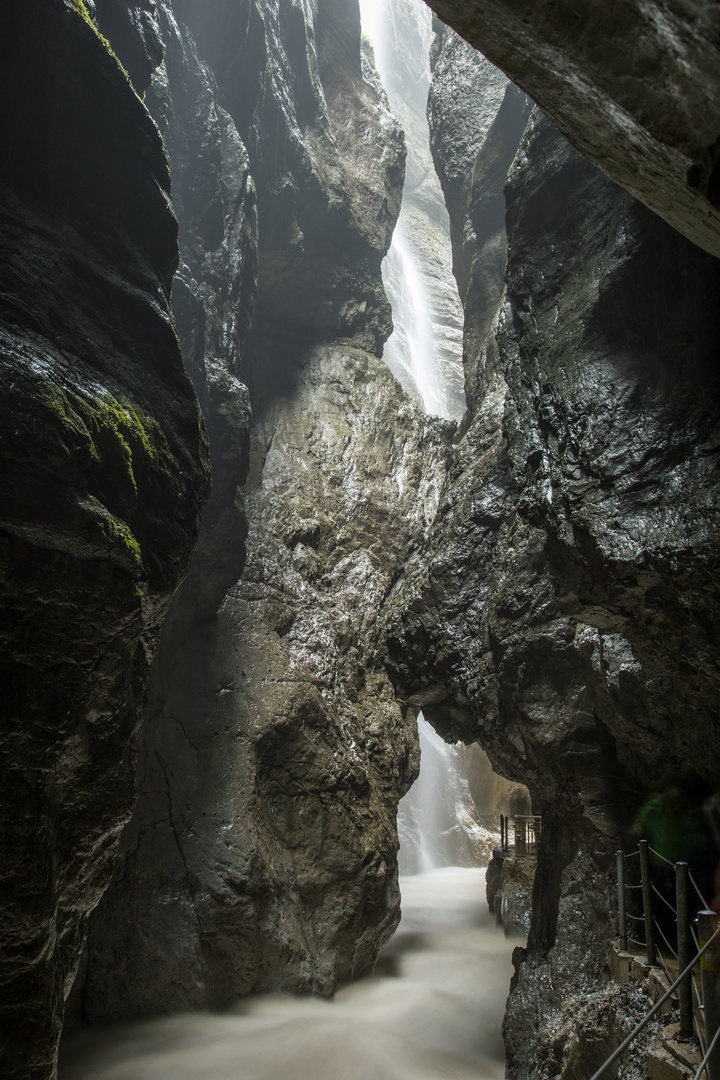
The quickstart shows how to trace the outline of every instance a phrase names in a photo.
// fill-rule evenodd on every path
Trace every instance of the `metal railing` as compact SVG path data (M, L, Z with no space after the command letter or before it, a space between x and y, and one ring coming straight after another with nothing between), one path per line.
M516 815L513 820L514 838L514 851L516 856L537 855L542 827L542 817L538 815ZM510 818L500 814L501 850L508 853L510 849L509 835L510 831Z
M617 851L617 880L619 944L622 951L626 951L629 943L644 948L649 965L661 965L671 986L592 1079L597 1080L618 1058L671 996L677 991L680 1016L680 1038L689 1039L694 1032L698 1040L703 1058L696 1076L707 1070L708 1080L720 1080L720 999L717 973L720 969L720 950L709 948L720 932L715 913L711 911L686 863L671 863L645 841L640 841L637 851L626 856L622 851ZM650 871L650 853L675 870L675 906L653 883ZM676 928L676 948L672 945L655 914L658 899L674 917ZM698 915L698 936L694 932L690 919L689 885L693 887L704 909ZM628 913L627 896L640 890L642 898L642 915ZM628 865L636 857L639 861L639 882L629 883ZM628 933L628 921L644 927L644 940L633 937ZM702 995L698 987L695 968L699 959L701 963ZM679 976L673 981L669 968L672 964L671 957L677 962ZM705 1040L697 1020L700 1014L704 1017ZM691 941L696 949L691 960Z
M641 1032L660 1010L680 985L688 976L697 962L709 951L710 947L720 934L720 927L718 927L692 958L688 965L678 976L668 989L617 1048L614 1052L593 1075L589 1080L599 1080L622 1055ZM696 1073L695 1080L699 1080L702 1071L707 1067L709 1058L718 1041L718 1029L715 1033L707 1050L704 1059Z

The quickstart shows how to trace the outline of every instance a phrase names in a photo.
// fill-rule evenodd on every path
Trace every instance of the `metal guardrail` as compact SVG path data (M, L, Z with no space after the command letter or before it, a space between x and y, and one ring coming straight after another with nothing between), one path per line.
M591 1080L598 1078L614 1063L673 993L677 991L680 1016L680 1038L687 1039L695 1033L704 1056L696 1078L706 1069L709 1080L720 1080L720 982L717 974L720 970L720 953L709 948L720 932L716 914L710 910L686 863L672 863L645 842L641 840L637 851L626 856L622 851L617 851L617 882L619 943L621 950L627 951L628 942L644 947L648 963L656 966L659 960L671 987ZM650 853L675 870L675 906L656 888L650 877ZM653 895L661 901L675 918L678 949L674 949L653 913ZM698 914L698 936L694 933L690 920L689 884L693 887L705 910ZM642 915L634 915L627 912L626 895L628 890L642 890ZM628 861L637 857L639 861L640 884L628 884L626 872ZM644 926L644 941L639 941L628 934L628 920ZM704 1017L705 1041L702 1036L693 1005L694 998ZM670 955L676 959L680 974L673 982L668 965ZM698 989L694 968L701 959L702 998ZM668 952L668 963L663 956L657 934ZM696 952L691 960L691 942L695 944Z
M542 817L538 815L516 815L513 820L514 838L514 851L516 856L537 855L540 837L542 829ZM506 852L510 851L510 818L500 814L501 850Z
M679 986L689 975L696 963L703 957L720 934L720 926L702 946L689 963L667 990L608 1059L593 1075L589 1080L599 1080L620 1057L658 1012ZM718 1035L720 1028L717 1029L694 1080L698 1080L718 1042Z

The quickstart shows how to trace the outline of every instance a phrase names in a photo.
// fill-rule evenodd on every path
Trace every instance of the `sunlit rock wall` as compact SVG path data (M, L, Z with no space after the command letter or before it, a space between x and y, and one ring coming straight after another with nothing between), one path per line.
M177 226L169 204L167 163L156 127L80 4L41 1L4 10L0 55L1 202L0 347L2 477L0 642L2 784L0 958L0 1073L9 1080L52 1077L65 1000L76 972L87 918L108 883L119 836L134 803L138 727L160 622L187 568L208 486L206 438L190 382L184 370L168 303L177 254Z
M270 1L253 6L245 26L253 55L264 55L254 109L238 112L235 81L245 69L220 67L222 23L208 25L191 4L157 8L164 58L150 89L170 150L181 230L184 348L199 357L196 377L205 399L214 456L213 425L229 418L226 405L213 406L214 383L238 376L250 387L253 413L249 458L240 444L220 458L219 527L203 535L194 568L170 615L154 683L140 772L142 797L123 844L115 880L93 920L86 970L79 984L76 1015L95 1022L182 1008L222 1005L238 995L269 989L329 993L342 980L369 969L398 920L396 804L418 769L415 713L396 702L378 650L376 614L434 515L453 425L425 421L375 354L391 326L379 271L399 208L404 162L404 138L372 81L363 79L357 3L319 4L317 11ZM251 333L222 334L253 262L251 185L258 193L257 303ZM207 202L218 207L209 225L198 213ZM242 566L243 516L247 516L247 564ZM250 462L242 496L234 490Z

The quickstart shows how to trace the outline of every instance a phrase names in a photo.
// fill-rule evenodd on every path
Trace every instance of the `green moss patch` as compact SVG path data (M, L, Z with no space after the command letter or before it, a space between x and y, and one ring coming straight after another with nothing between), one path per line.
M113 50L109 40L103 35L102 35L93 21L88 8L83 0L71 0L72 9L89 25L95 34L105 47L127 79L132 87L132 84L127 71Z
M138 573L142 571L142 553L140 545L126 522L112 514L101 502L94 497L90 497L84 504L87 508L92 509L98 520L100 528L110 548L118 550L129 559Z
M71 436L70 443L85 450L92 462L100 463L104 461L110 448L122 459L133 490L137 493L136 471L138 454L160 471L169 472L171 454L165 435L157 422L146 416L132 403L119 400L109 393L95 396L79 394L55 384L47 384L44 389L44 403L60 420L63 428Z

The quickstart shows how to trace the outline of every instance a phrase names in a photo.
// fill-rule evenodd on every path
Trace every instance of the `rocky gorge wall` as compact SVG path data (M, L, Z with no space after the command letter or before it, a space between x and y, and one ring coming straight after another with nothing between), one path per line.
M527 784L544 822L527 950L519 950L504 1031L512 1076L532 1075L546 1027L567 999L596 990L604 984L606 941L613 934L612 859L640 802L666 769L692 767L714 787L718 782L718 745L714 733L718 672L717 627L717 261L683 239L578 155L537 109L521 133L520 114L500 76L446 32L436 64L430 108L435 149L453 221L457 263L466 275L466 376L472 420L451 461L437 519L387 611L388 668L399 695L417 704L443 735L480 742L501 774ZM498 105L456 163L451 108L460 113L490 84ZM489 282L480 237L489 237L496 252L503 244L494 209L505 181L507 253L504 289L499 275ZM494 332L489 296L496 296Z
M342 981L369 969L399 920L396 807L418 770L416 715L396 701L383 666L376 623L383 601L433 517L454 425L423 418L376 356L390 323L379 271L399 209L404 159L403 137L362 54L357 4L320 5L317 11L267 2L253 6L263 28L267 65L253 118L222 114L234 97L234 78L209 65L216 41L198 36L191 8L156 8L164 58L145 99L164 125L178 190L183 310L197 310L190 331L205 318L205 386L240 375L250 387L253 409L248 452L236 427L236 449L217 439L209 391L206 400L214 469L221 481L208 506L218 506L166 625L152 691L141 758L139 804L123 840L114 880L92 919L86 960L73 1005L74 1016L95 1023L172 1010L223 1005L237 996L267 989L328 994ZM257 267L257 299L252 328L231 356L219 349L223 297L241 296L247 260ZM219 186L223 227L210 254L196 215ZM209 149L215 150L216 170L194 203L195 171L205 169ZM252 248L254 203L237 197L257 189L257 248ZM235 558L245 532L231 508L247 521L247 563ZM216 410L227 426L226 396ZM189 331L182 343L201 349Z
M505 1032L511 1071L525 1077L539 1059L550 1074L554 1031L575 999L601 987L612 912L610 855L662 766L688 764L717 786L717 265L581 158L505 78L448 31L434 47L430 117L434 155L451 218L454 266L465 309L463 357L469 411L461 429L421 416L377 359L391 324L379 271L400 206L404 143L362 48L356 0L100 0L95 4L40 0L11 9L0 49L6 102L2 173L4 446L4 700L3 1007L14 1034L1 1065L8 1076L51 1078L62 1017L91 909L96 908L70 1014L95 1021L223 1002L258 988L329 993L338 981L367 969L397 921L395 805L417 771L416 710L451 738L480 741L505 777L527 784L546 821L527 950L518 952ZM509 26L524 55L540 57L537 95L576 142L595 122L593 95L612 122L596 135L618 177L707 246L713 247L713 103L703 112L685 80L674 80L694 128L689 136L656 85L628 143L622 69L600 79L587 55L569 72L559 27L546 64L547 9L536 7L544 26ZM214 476L195 559L169 613L155 666L139 763L140 800L114 863L120 830L132 811L137 731L159 624L187 567L207 489L207 442L179 351L204 412ZM176 339L168 299L178 251L160 132L170 155L173 203L180 222L180 268L172 289ZM708 55L679 28L687 67L705 72ZM657 25L638 54L655 68ZM95 30L97 19L140 97ZM671 168L656 165L679 130ZM629 25L624 18L596 40L611 41Z
M719 88L720 12L715 4L701 0L689 7L680 0L626 0L610 8L603 0L591 0L580 9L568 0L427 0L433 10L535 100L577 150L684 235L715 256L720 255L720 173L718 163L720 120Z
M4 9L0 54L2 161L0 165L0 227L4 252L0 272L0 378L2 382L0 551L0 668L2 676L0 743L2 758L0 865L0 1007L3 1034L0 1067L3 1077L27 1079L52 1076L65 999L76 972L88 915L107 885L121 830L134 807L137 735L159 629L172 595L187 569L208 488L207 440L190 382L184 370L168 302L177 256L177 225L170 206L167 162L159 134L116 60L97 33L84 6L40 0Z

